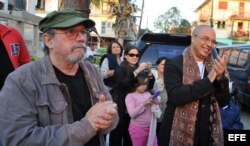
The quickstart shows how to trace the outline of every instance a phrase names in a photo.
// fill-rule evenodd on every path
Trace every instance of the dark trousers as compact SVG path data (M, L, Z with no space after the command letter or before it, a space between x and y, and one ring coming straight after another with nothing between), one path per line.
M132 146L132 143L128 130L130 119L129 115L127 114L125 114L123 123L118 124L118 125L115 129L111 131L109 139L109 146Z
M159 134L161 126L161 122L157 122L156 132L157 138L158 140L159 138Z

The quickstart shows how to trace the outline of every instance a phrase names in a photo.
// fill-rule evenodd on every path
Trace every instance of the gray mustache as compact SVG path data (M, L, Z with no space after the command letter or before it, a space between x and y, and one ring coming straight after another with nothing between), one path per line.
M86 45L79 45L75 46L71 49L73 50L81 48L85 50L86 50Z

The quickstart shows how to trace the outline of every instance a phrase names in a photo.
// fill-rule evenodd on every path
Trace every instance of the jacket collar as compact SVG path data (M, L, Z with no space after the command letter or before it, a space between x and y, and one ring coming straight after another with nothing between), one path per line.
M41 60L42 72L42 84L57 84L59 85L60 83L56 76L52 63L49 57L50 56L46 54ZM90 73L86 68L87 68L86 64L85 64L81 62L79 63L79 67L83 70L85 78L88 80L86 81L91 81L92 79Z

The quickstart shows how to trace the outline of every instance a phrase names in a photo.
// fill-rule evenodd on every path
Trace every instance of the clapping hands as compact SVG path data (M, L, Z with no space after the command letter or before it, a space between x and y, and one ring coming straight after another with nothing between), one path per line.
M117 106L114 102L110 101L106 101L106 97L104 95L100 95L99 102L97 103L87 112L86 117L92 126L96 131L101 131L106 129L110 127L114 118L117 113Z
M212 68L212 69L208 75L209 80L212 82L216 79L218 80L219 79L225 74L227 67L227 60L225 56L223 55L222 57L218 57L218 58L214 60L214 64Z

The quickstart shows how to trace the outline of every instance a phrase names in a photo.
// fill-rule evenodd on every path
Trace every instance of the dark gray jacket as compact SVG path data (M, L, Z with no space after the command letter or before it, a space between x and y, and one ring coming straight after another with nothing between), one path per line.
M71 99L68 92L67 87L65 84L60 83L56 77L52 64L48 56L47 55L41 60L24 65L9 75L1 92L0 93L0 137L4 145L13 146L19 145L30 146L82 146L90 140L96 133L88 121L84 117L79 121L73 122L73 118L71 104ZM82 62L79 66L83 69L87 84L89 88L92 101L92 105L99 101L98 100L100 94L104 94L108 100L112 100L110 94L106 91L101 77L98 71L94 66L87 62ZM105 133L109 132L116 127L118 120L118 115L117 115L111 126ZM101 145L104 145L103 135L102 137L100 133L101 143Z

